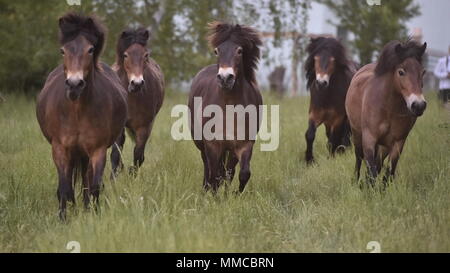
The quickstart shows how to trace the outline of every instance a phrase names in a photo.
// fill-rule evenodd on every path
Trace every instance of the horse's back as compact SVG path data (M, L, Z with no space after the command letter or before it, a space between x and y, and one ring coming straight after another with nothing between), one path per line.
M367 86L369 81L374 75L375 64L367 64L357 71L353 77L350 83L348 90L346 99L345 104L346 111L353 131L361 132L361 118L363 105L363 101L367 91Z

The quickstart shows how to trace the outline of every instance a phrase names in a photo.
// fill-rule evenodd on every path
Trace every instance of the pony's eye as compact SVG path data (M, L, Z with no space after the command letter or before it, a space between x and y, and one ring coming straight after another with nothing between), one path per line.
M398 73L400 76L404 76L405 74L405 70L404 69L400 69L399 68Z
M243 55L242 54L243 51L241 47L240 46L237 50L237 54L239 55Z
M123 55L124 58L127 58L129 56L127 55L129 54L125 53Z
M216 47L214 50L214 53L217 57L218 55L218 49Z
M64 56L64 49L62 47L60 50L60 54Z
M88 52L89 54L93 54L94 52L94 47L90 47L92 48L89 48Z
M148 59L149 58L149 54L147 52L144 56L145 59Z

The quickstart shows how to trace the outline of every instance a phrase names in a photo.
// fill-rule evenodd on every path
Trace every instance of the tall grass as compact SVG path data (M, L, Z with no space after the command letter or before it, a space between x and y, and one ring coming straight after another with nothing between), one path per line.
M68 209L68 220L65 224L58 220L56 191L57 185L56 171L51 158L50 146L42 135L36 121L34 102L21 97L6 96L6 102L0 104L0 252L67 252L66 245L70 240L80 242L82 252L142 252L367 252L366 246L369 241L379 241L382 252L423 252L450 251L450 146L449 113L437 104L434 93L428 96L429 107L411 132L400 160L396 179L384 192L377 189L362 189L355 183L353 174L354 162L353 150L335 158L328 157L324 128L319 129L315 144L316 166L306 166L303 157L305 148L304 133L307 127L307 98L280 99L265 95L265 104L280 104L280 146L276 152L261 152L257 141L251 165L252 176L244 194L237 196L220 191L216 197L202 191L202 165L199 153L191 141L173 141L170 136L171 125L175 120L170 117L170 109L176 104L186 104L186 95L173 93L167 96L163 108L158 117L146 153L146 160L135 180L124 171L114 183L108 180L110 169L109 162L105 173L100 212L86 211L82 208L79 183L77 187L78 203ZM128 138L123 155L127 166L132 162L132 143ZM231 190L237 189L238 181L236 176Z

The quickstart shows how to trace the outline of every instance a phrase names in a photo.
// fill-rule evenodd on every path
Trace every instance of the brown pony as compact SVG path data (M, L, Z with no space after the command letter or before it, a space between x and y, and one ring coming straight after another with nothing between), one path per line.
M422 94L422 85L424 70L421 64L421 60L426 48L426 43L420 45L411 40L405 42L393 41L387 44L382 51L377 63L366 65L357 72L350 85L346 101L346 108L350 123L355 147L356 163L356 175L359 180L361 162L363 157L367 164L372 184L374 179L381 170L385 158L389 155L390 166L387 171L384 181L387 182L387 178L394 175L396 167L406 139L418 116L422 115L426 107L426 102Z
M59 202L59 216L64 221L67 200L75 203L74 188L76 172L81 171L83 185L83 197L84 205L88 208L91 194L97 205L105 166L107 149L115 142L125 124L127 115L126 94L113 70L105 64L99 63L98 59L103 47L105 36L105 29L95 18L69 13L59 19L61 53L63 57L64 63L51 72L47 79L44 87L38 96L36 114L42 132L52 146L53 159L57 169L59 180L57 195Z
M135 30L126 30L122 32L117 42L116 55L116 63L113 67L120 79L122 84L128 91L128 118L126 126L130 134L135 141L134 156L134 166L130 169L134 175L144 161L144 154L146 143L151 133L154 120L162 105L164 96L164 78L159 66L154 60L149 57L150 51L146 48L149 35L149 31L143 28L139 28ZM122 150L125 140L125 132L122 132L112 149L111 158L113 176L117 174L123 166L119 149Z
M313 160L313 144L315 137L317 127L324 123L328 140L328 146L331 154L333 155L339 147L345 147L350 145L350 131L344 105L347 90L355 70L355 64L348 60L344 48L340 42L333 38L328 38L320 37L318 38L312 38L307 50L309 55L305 63L307 86L311 93L310 100L308 128L305 135L307 146L305 160L310 164Z
M240 161L239 186L239 192L243 191L250 177L250 163L254 141L261 119L261 113L256 111L256 124L250 124L250 118L237 121L236 113L230 113L234 118L234 135L229 128L215 128L220 135L218 139L206 140L202 133L201 139L195 139L195 119L198 119L202 132L205 125L211 118L199 118L194 112L194 98L202 98L202 109L209 105L217 105L222 111L223 115L222 122L226 125L227 115L226 105L258 108L262 103L262 99L255 77L255 71L260 55L260 48L262 44L258 32L252 28L238 24L234 25L226 23L214 22L209 25L209 43L213 47L218 60L216 64L205 67L197 74L192 83L188 104L191 115L191 131L195 144L200 151L204 166L204 179L203 184L205 191L211 188L215 193L224 177L231 182L234 176L236 164ZM236 127L241 127L245 132L245 138L238 138ZM257 129L253 131L248 128L252 126ZM231 139L227 135L227 129Z

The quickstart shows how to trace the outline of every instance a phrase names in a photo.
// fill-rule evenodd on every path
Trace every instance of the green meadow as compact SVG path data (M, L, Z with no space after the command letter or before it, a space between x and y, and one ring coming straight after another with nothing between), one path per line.
M81 252L369 252L366 245L371 241L379 241L382 252L450 252L450 112L438 104L435 93L427 93L428 108L411 131L399 163L395 180L384 191L379 187L370 188L360 187L354 177L354 155L352 150L332 158L328 155L324 127L319 128L315 144L316 164L308 167L304 161L305 142L304 135L307 128L308 97L279 98L264 93L264 104L280 104L280 141L278 149L272 152L261 152L259 140L255 145L251 166L252 175L244 193L240 195L231 194L238 186L237 175L227 193L223 187L216 196L202 190L203 167L199 153L192 141L174 141L170 134L174 120L169 113L175 104L186 104L188 95L170 91L158 116L146 150L146 160L135 179L123 171L115 182L109 180L110 166L109 158L104 176L104 187L100 199L100 211L82 209L80 183L76 184L77 203L68 207L66 223L58 220L57 176L51 155L51 147L44 138L36 121L34 99L6 94L4 102L0 102L0 252L70 252L66 248L68 241L79 241ZM127 138L123 154L125 165L131 166L133 143Z

